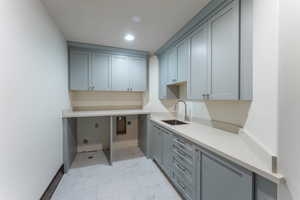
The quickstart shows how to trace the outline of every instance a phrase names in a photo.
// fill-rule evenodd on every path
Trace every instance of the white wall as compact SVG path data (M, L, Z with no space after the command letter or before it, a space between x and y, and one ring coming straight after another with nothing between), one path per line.
M299 37L300 33L300 15L299 11L300 5L300 1L290 0L279 0L279 8L280 12L279 23L280 30L279 35L279 67L280 71L279 80L279 144L279 170L285 177L287 182L286 185L281 185L279 192L279 200L298 200L300 197L300 161L299 157L300 153L299 115L300 113L300 66L299 67L300 59L300 41Z
M62 164L62 131L61 110L69 107L67 88L67 53L66 44L61 34L48 16L43 6L39 0L28 0L24 1L8 0L0 0L0 34L1 38L0 53L1 58L0 61L0 122L1 120L0 131L1 136L0 145L0 156L2 160L0 166L0 199L15 200L30 200L39 199L44 191L59 168Z
M253 64L254 70L253 79L253 102L250 109L248 119L244 128L251 133L254 138L261 143L272 153L276 155L277 153L277 141L278 133L277 128L278 107L277 109L278 97L278 0L254 0L253 11L253 31Z

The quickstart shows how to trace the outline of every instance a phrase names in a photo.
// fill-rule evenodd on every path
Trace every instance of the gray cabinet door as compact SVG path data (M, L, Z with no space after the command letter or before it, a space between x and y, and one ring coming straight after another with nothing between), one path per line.
M252 200L253 198L252 173L247 171L242 168L227 162L219 158L209 155L202 153L201 180L201 187L200 192L201 200Z
M162 136L160 130L160 129L155 126L153 128L153 144L151 145L154 145L153 152L153 157L156 162L161 166L162 166Z
M117 91L129 91L130 85L129 87L130 80L129 82L128 67L128 61L127 57L119 56L112 56L112 67L111 65L112 71L112 76L111 74L112 80L112 90Z
M180 43L177 47L178 57L177 55L178 65L178 80L176 81L180 82L187 81L188 77L188 70L190 63L190 40L188 39Z
M168 84L176 83L178 79L177 74L178 76L177 69L178 71L177 66L177 48L173 47L175 48L170 49L167 54L168 54Z
M70 69L69 67L70 73L69 71L70 79L70 90L89 90L90 87L89 82L90 77L89 77L90 57L90 53L88 52L82 51L78 51L72 50L74 51L70 51Z
M208 47L209 43L208 32L208 25L206 24L201 27L192 35L191 40L191 63L189 75L188 94L188 98L191 99L204 99L206 94L208 94L209 80L209 67L208 63L209 59L209 51Z
M93 53L92 56L92 62L90 76L92 77L90 81L92 86L92 89L97 91L110 90L110 66L111 60L110 56L105 54Z
M172 158L172 145L173 137L171 133L167 131L161 130L163 142L162 149L162 164L166 174L169 176L171 176L171 172Z
M142 58L133 58L133 57L128 59L128 68L130 76L130 90L133 91L145 91L147 86L146 81L147 83L147 68L146 59Z
M166 86L168 78L168 62L167 55L165 54L161 56L159 62L159 95L160 99L165 99L167 96L167 86Z
M209 88L211 89L209 98L219 100L239 100L239 1L236 0L227 6L218 13L209 21L210 31L210 49L211 57L210 55L211 76L209 76L211 85Z

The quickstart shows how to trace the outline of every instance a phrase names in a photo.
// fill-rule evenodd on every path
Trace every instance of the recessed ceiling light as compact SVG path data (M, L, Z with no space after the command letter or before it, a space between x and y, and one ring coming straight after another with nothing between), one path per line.
M126 34L124 38L126 41L134 41L135 40L135 36L131 34Z
M141 22L141 18L138 16L133 16L132 19L132 21L136 23L140 23Z

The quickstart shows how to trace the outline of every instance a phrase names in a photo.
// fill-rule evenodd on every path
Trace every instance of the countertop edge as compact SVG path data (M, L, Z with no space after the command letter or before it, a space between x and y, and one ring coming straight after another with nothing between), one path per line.
M182 137L183 137L200 146L203 148L208 150L222 157L227 159L232 162L245 168L277 184L284 182L284 177L282 174L276 173L276 174L266 170L265 169L261 169L256 166L250 164L241 160L240 159L225 153L226 152L221 151L194 138L190 137L186 134L180 132L165 124L159 120L151 118L150 119L151 121L177 134Z

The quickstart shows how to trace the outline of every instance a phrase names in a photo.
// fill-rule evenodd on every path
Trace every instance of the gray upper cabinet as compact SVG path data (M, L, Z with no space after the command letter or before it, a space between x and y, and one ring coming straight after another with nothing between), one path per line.
M188 98L191 99L198 99L202 100L206 98L207 93L208 95L209 88L208 90L209 84L209 67L208 63L209 57L209 49L208 47L209 43L208 32L208 25L206 24L201 27L192 35L191 40L191 61L189 77L188 92Z
M130 89L130 84L128 70L128 62L127 57L121 56L112 56L112 90L117 91L129 91Z
M166 87L167 82L168 68L168 63L167 57L166 55L162 55L160 58L159 63L159 95L160 99L165 99L167 96L167 85Z
M211 74L209 83L211 83L209 95L209 98L215 100L239 100L239 1L236 0L231 3L220 11L214 16L213 16L209 22L210 38L210 54L209 58Z
M141 58L133 58L133 57L128 59L128 67L130 78L130 90L133 91L145 91L147 87L147 64L145 59Z
M177 61L177 48L173 47L175 48L170 49L167 54L168 54L168 84L176 83L178 79L177 74L178 76Z
M128 91L144 92L147 88L147 56L146 52L106 47L84 44L71 43L69 47L69 80L70 90L91 91Z
M89 78L90 64L90 53L85 51L70 51L69 76L70 74L70 90L79 90L77 91L84 90L89 90L90 84L89 86L89 82L90 76Z
M253 200L253 177L252 173L240 167L230 163L212 155L202 153L201 170L200 183L199 187L200 197L201 200Z
M188 77L188 71L190 63L190 40L188 39L180 43L177 47L177 55L178 53L177 60L177 66L178 71L177 74L178 79L177 80L178 82L182 82L187 81Z
M90 84L93 90L100 91L110 90L111 81L110 77L110 68L111 62L110 55L97 53L93 53L92 56L92 63L90 73L91 81L90 79Z

